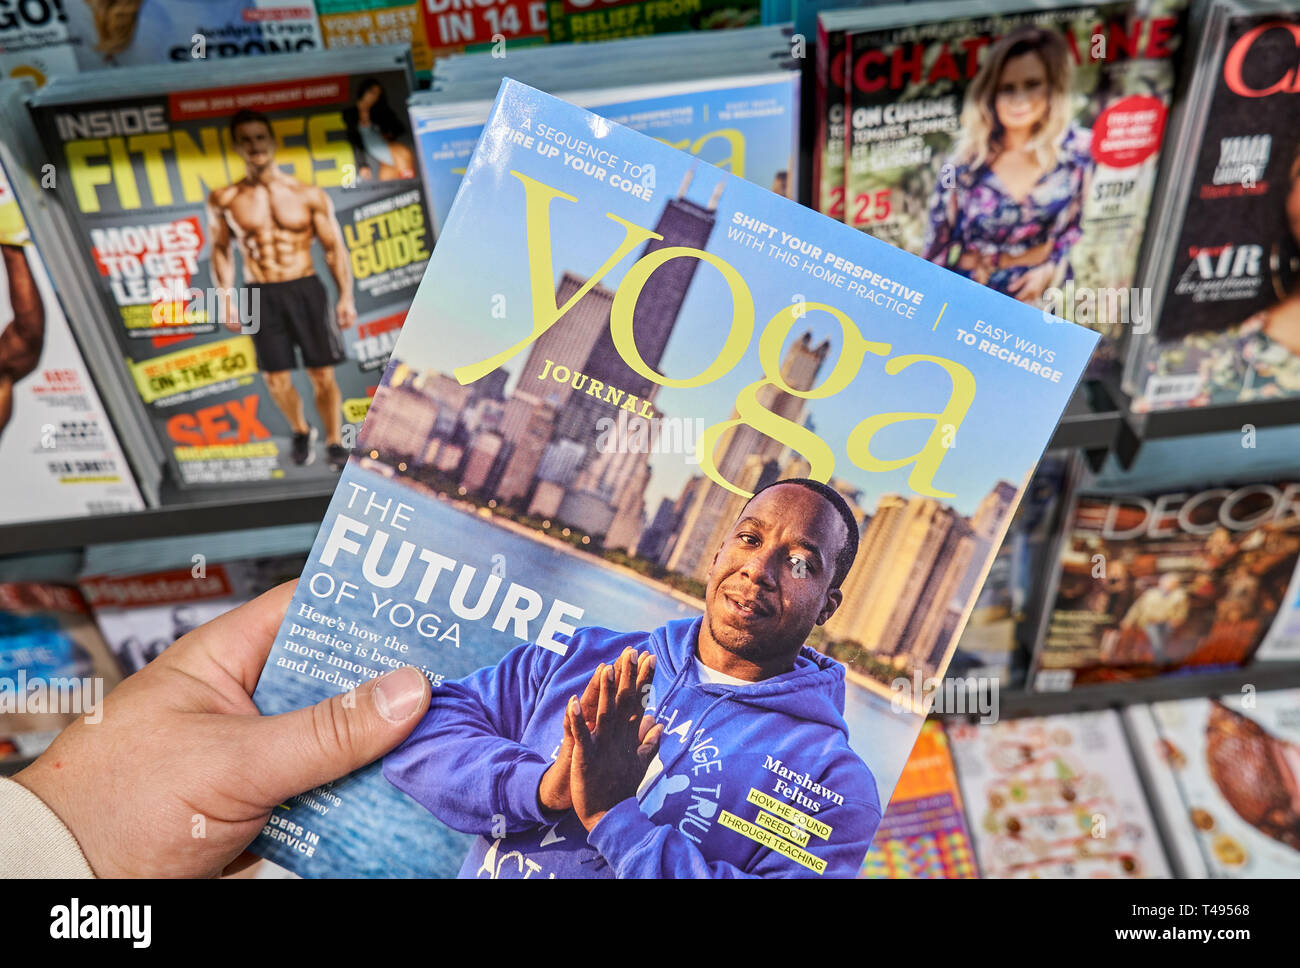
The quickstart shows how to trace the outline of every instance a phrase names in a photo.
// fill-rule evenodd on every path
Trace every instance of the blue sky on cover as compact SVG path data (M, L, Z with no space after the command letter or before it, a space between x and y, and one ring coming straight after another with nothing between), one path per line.
M656 138L676 144L685 139L693 140L726 127L740 130L745 140L744 178L766 188L770 186L775 175L791 166L791 151L797 136L794 114L797 85L786 81L750 83L738 79L721 88L669 93L654 97L611 101L592 108L593 112L616 120L644 112L692 107L689 123L682 123L675 114L672 125L655 124L651 128L634 127ZM440 228L458 188L469 155L452 147L476 142L484 126L476 121L452 127L436 127L417 112L413 117L421 166ZM782 112L720 121L730 105L753 103L760 101L777 101ZM723 139L714 138L703 145L700 156L714 165L725 160L729 149Z
M1018 485L1037 460L1094 346L1095 335L1081 326L1045 320L1041 313L646 137L515 82L506 81L480 143L393 354L414 366L447 372L488 357L528 335L532 330L522 184L508 172L512 168L577 197L579 204L555 201L550 208L555 279L566 270L590 277L622 240L625 231L606 212L651 228L690 167L696 171L687 197L703 206L720 179L726 179L708 249L733 265L751 288L756 314L753 338L742 362L711 386L686 390L662 388L655 403L662 414L705 418L706 425L729 418L738 390L761 377L757 341L767 320L797 297L836 306L851 316L866 339L892 343L892 357L924 353L958 361L972 371L978 384L975 399L934 481L937 488L957 495L948 502L967 515L1000 478ZM911 494L907 481L911 466L873 474L851 464L844 449L849 433L864 417L883 412L938 412L951 393L948 375L935 364L918 363L892 377L885 372L886 359L868 353L854 383L835 397L807 403L817 431L836 454L835 474L860 486L868 511L882 493ZM726 230L738 210L925 293L914 320L905 319L728 238ZM598 144L634 164L653 163L657 172L655 198L645 203L505 139L526 118ZM703 264L694 277L660 369L673 378L694 375L722 348L731 314L730 290L716 269ZM956 328L971 330L978 319L1053 348L1063 379L1055 385L958 342ZM661 497L674 497L697 468L678 455L652 455L646 510L652 515ZM916 452L934 424L918 420L884 429L873 438L873 453L885 460ZM811 328L815 341L830 336L833 348L820 377L829 375L843 343L838 323L827 313L811 313L792 330L785 346ZM613 289L636 258L634 252L601 280ZM526 349L508 363L513 385L527 357ZM506 297L507 319L491 317L496 294Z

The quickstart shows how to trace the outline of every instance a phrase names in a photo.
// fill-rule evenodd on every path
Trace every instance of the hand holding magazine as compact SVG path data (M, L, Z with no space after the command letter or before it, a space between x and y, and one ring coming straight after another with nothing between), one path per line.
M993 555L1098 338L593 114L510 80L504 81L253 699L264 714L297 708L407 663L422 666L434 686L430 711L407 742L375 766L295 798L275 812L254 849L304 876L629 877L856 876Z

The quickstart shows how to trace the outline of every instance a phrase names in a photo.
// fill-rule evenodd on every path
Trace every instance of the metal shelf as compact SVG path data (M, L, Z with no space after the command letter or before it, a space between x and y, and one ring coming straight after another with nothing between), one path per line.
M1153 439L1241 430L1247 424L1260 428L1300 423L1300 397L1287 399L1259 401L1218 406L1155 411L1131 416L1134 428L1143 439Z
M1300 687L1300 662L1265 662L1225 671L1199 673L1186 671L1175 674L1128 681L1077 686L1069 691L1037 692L1022 690L1008 690L999 693L998 714L1000 719L1070 713L1159 701L1240 693L1246 685L1260 691ZM949 718L969 718L959 714Z
M1082 449L1088 451L1104 451L1110 448L1125 425L1124 416L1114 403L1107 389L1099 384L1080 383L1066 408L1049 444L1047 449Z
M240 491L184 492L164 485L163 506L131 513L22 523L0 527L0 554L6 555L82 547L86 545L317 522L322 519L333 491L329 483L270 490L251 487Z

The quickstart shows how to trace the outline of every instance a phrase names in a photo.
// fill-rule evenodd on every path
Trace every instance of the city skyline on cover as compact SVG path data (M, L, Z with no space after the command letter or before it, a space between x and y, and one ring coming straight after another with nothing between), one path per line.
M997 378L1008 367L983 354L960 354L954 327L909 321L906 342L897 338L895 323L887 333L870 331L869 304L854 302L809 275L802 292L784 292L773 277L780 275L769 259L727 240L725 230L735 209L727 204L740 183L714 168L692 161L673 196L700 210L715 202L715 229L706 247L735 266L753 293L755 308L754 336L741 362L716 383L688 390L657 386L653 412L707 427L732 415L737 392L763 375L757 357L758 337L771 314L800 297L810 302L824 301L847 310L867 339L892 337L893 356L922 353L960 359L978 379L976 397L935 479L935 487L955 495L943 500L969 516L1000 478L993 464L1031 468L1039 455L997 432L1008 412L1022 410L1011 382ZM395 355L412 368L450 374L457 367L489 357L527 336L532 329L528 278L495 276L490 265L508 257L501 252L487 266L468 258L466 246L447 241L448 259L463 264L463 288L420 293L410 313L421 324L407 327ZM948 377L934 365L920 363L891 376L882 371L887 360L868 355L850 391L828 400L804 400L804 415L836 454L834 476L853 483L868 511L882 494L909 493L909 466L886 472L867 472L852 464L843 445L860 416L882 412L938 412L952 389ZM722 348L721 324L708 322L709 309L732 302L725 283L713 267L703 266L690 279L672 335L663 351L660 371L675 378L695 373ZM623 230L607 218L594 225L572 218L576 205L557 200L550 207L557 306L591 276L579 269L596 270L622 238ZM534 350L576 319L593 300L609 299L634 257L628 256L543 337L505 363L507 394L535 379ZM692 452L649 454L652 471L645 501L650 515L663 499L675 499L699 469ZM844 340L838 324L828 313L810 311L788 335L781 359L808 333L813 344L826 347L820 382L834 369ZM501 200L483 213L483 218L515 224L501 227L501 244L526 263L521 184L512 178L500 185ZM872 451L886 461L912 454L933 428L934 420L919 420L883 428L873 439ZM567 184L559 172L554 184L583 200L580 187ZM638 223L653 227L666 202L656 202L656 210ZM1041 413L1019 413L1025 423L1048 422ZM608 306L599 321L588 317L588 325L608 325ZM611 403L603 414L616 419L620 409ZM587 432L593 437L600 431L593 421ZM643 314L638 305L638 341Z

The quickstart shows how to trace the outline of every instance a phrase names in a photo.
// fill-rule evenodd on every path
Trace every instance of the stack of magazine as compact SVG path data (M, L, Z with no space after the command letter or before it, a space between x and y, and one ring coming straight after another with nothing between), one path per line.
M1191 81L1181 101L1181 119L1173 135L1173 158L1162 178L1152 219L1153 232L1142 260L1141 284L1153 292L1154 331L1131 343L1125 379L1136 412L1288 399L1300 396L1300 200L1300 88L1294 83L1300 16L1294 4L1261 0L1217 0L1206 5Z
M0 507L0 524L137 510L143 507L142 495L157 496L157 450L145 430L139 405L131 389L112 366L88 365L114 357L107 341L88 324L97 310L64 254L68 251L59 211L39 185L48 185L58 175L31 152L34 147L23 86L16 82L0 82L0 122L7 134L0 148L0 362L0 460L9 497Z
M966 3L910 4L824 12L819 19L814 205L832 217L1058 317L1084 324L1104 335L1090 377L1119 377L1120 343L1130 327L1149 325L1148 302L1133 285L1137 256L1153 191L1183 34L1184 0L1145 0L1086 5L1005 0L972 13Z
M899 251L662 142L511 80L501 86L352 457L339 484L253 698L264 714L301 707L406 663L420 665L434 686L431 711L409 740L379 763L287 802L262 832L255 849L303 876L455 874L470 876L857 876L932 697L1017 504L1095 345L1097 337ZM1001 358L987 334L993 327L1042 348L1052 363L1021 366ZM634 750L616 732L640 725L646 747L599 796L584 778ZM618 726L591 704L618 664L619 693L638 711Z
M1094 477L1077 464L1070 478L1067 509L1043 593L1044 604L1029 679L1038 690L1055 691L1086 683L1138 678L1169 672L1235 668L1247 662L1293 659L1300 649L1295 630L1297 592L1300 587L1300 491L1293 460L1297 439L1293 430L1280 428L1266 432L1261 446L1244 447L1239 434L1148 443L1131 471L1121 473L1109 467ZM1206 454L1217 454L1218 475L1212 477L1199 466Z
M797 184L799 75L789 57L789 30L777 27L739 30L718 36L694 35L614 41L584 50L581 68L573 67L573 47L562 45L512 53L507 61L485 54L439 60L435 66L434 89L411 97L410 112L436 224L442 226L499 85L505 73L695 155L789 198ZM654 188L654 172L644 172L636 176L648 192ZM629 79L653 73L654 85Z
M1259 692L1249 689L1236 696L1195 698L1130 707L1124 712L1142 769L1152 793L1152 803L1166 831L1170 856L1179 875L1190 877L1295 877L1300 859L1300 814L1294 796L1300 780L1300 689Z
M217 81L197 62L88 74L55 80L34 94L30 107L40 136L27 155L48 159L43 170L69 218L63 251L79 281L73 288L92 294L93 310L75 321L119 384L125 382L177 486L330 486L350 451L428 258L432 237L405 104L413 82L406 48L370 48L250 60L236 81Z
M653 0L608 0L594 5L588 0L547 0L548 35L551 42L591 42L646 35L678 34L695 31L713 33L730 28L739 28L758 25L761 17L760 0L676 0L672 3Z
M427 78L432 67L434 36L451 32L450 21L459 20L458 26L464 23L464 14L444 4L442 14L432 14L423 0L316 0L315 5L325 46L331 49L409 44L416 77ZM525 22L514 13L522 5L517 2L504 5L506 10L500 10L500 5L493 5L493 17L499 25ZM545 0L532 0L529 11L541 8L543 25ZM482 15L482 7L474 9Z
M63 728L81 716L91 723L102 722L104 697L121 679L118 668L89 614L89 610L75 586L51 581L0 581L0 772L40 754Z
M124 672L133 674L187 632L300 573L315 530L314 525L299 525L87 546L77 583L103 636Z
M0 76L27 78L39 85L54 77L87 70L189 61L209 62L242 55L290 54L323 49L319 25L312 5L301 0L235 0L214 5L210 0L135 0L111 3L104 0L58 0L51 2L6 4L0 23Z

